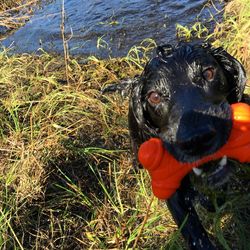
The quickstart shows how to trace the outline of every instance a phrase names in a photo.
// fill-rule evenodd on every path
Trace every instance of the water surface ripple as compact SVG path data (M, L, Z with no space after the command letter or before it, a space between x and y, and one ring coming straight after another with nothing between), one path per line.
M66 19L65 28L67 37L72 36L69 42L70 53L74 55L85 55L94 54L103 57L110 55L115 56L124 56L132 46L140 43L144 38L152 38L159 43L171 43L175 42L175 25L178 23L185 25L194 23L196 16L200 14L200 20L208 20L210 14L207 8L203 8L204 4L208 4L211 1L197 0L95 0L65 0L65 7ZM38 48L42 48L47 51L62 53L63 49L60 27L61 21L61 12L62 0L56 0L51 3L46 4L40 9L35 12L35 14L28 23L2 42L3 46L8 46L12 45L16 53L27 52L36 52ZM97 42L100 37L109 44L102 43L103 46L109 48L97 48ZM219 1L213 1L219 9L220 7ZM215 14L215 8L209 9Z

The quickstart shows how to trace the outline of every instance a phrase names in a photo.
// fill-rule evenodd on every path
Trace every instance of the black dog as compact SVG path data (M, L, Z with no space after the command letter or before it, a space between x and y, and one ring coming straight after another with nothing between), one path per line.
M168 151L178 160L182 162L192 162L219 149L228 139L232 125L231 120L230 104L242 101L246 80L244 69L238 61L221 48L215 49L208 45L202 44L197 45L187 44L181 44L174 47L168 45L158 47L156 56L146 66L141 76L133 82L128 83L131 93L129 111L129 127L133 154L136 159L139 146L150 137L160 137ZM182 233L191 249L216 249L209 239L193 206L193 192L188 175L182 182L181 186L167 202L169 208L178 226L182 226ZM219 185L220 181L226 179L228 172L225 161L220 165L220 170L210 176L210 182L215 185ZM205 199L201 200L205 205L210 206Z
M208 45L197 45L185 44L174 47L168 46L157 47L157 55L146 66L140 78L132 86L129 114L129 126L133 151L135 156L141 143L151 137L160 137L168 151L178 160L182 162L192 162L219 149L227 140L232 126L231 120L230 104L241 101L246 82L245 72L241 64L221 48L215 49ZM180 227L186 218L186 221L182 229L182 234L188 242L190 249L216 249L210 241L200 221L190 198L191 189L188 177L183 180L181 188L167 201L170 210L175 220ZM226 179L224 175L226 171L221 168L222 174L221 178ZM216 182L218 178L218 170L216 176L212 181Z

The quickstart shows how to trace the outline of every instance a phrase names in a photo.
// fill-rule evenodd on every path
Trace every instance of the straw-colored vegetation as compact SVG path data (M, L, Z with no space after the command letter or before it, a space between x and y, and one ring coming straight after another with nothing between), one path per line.
M164 203L152 198L149 178L146 172L133 169L130 156L127 123L127 100L121 100L120 95L104 96L99 92L104 86L139 74L148 59L148 54L155 46L154 41L148 40L130 50L127 57L103 61L91 56L86 60L67 58L67 77L63 58L52 56L44 52L41 56L27 55L9 55L8 51L0 52L0 176L0 249L184 249L184 245L175 224L172 220ZM232 211L243 212L249 205L249 196L241 198L235 196L222 207L217 207L216 213L201 213L207 228L217 242L226 249L234 248L249 249L246 240L248 225L240 222L241 213L234 215ZM221 39L215 42L231 48L226 42L228 38L216 30L215 37ZM236 24L241 13L234 13ZM196 30L202 30L203 26L195 26ZM237 42L237 48L243 48L241 44ZM234 7L233 10L246 10ZM241 55L236 53L243 62Z
M4 0L6 1L1 1L0 6L0 11L5 11L10 9L15 8L21 5L24 2L21 0Z
M173 238L165 237L172 231L176 231L176 227L166 208L154 198L153 203L146 172L135 172L130 162L127 123L127 103L122 103L118 96L112 98L101 96L100 90L104 85L116 82L125 77L132 77L142 71L137 65L143 65L147 59L146 52L155 45L149 41L140 47L133 47L126 58L101 61L92 56L85 64L80 64L74 59L69 59L69 85L67 82L62 59L53 57L45 53L40 56L25 55L21 56L9 56L4 50L0 55L1 116L0 133L1 137L0 146L1 157L0 178L1 191L0 204L0 244L3 249L29 249L33 248L44 249L101 249L141 247L146 245L155 249L160 242L165 246L176 240L178 235ZM141 227L145 217L147 217L143 232ZM150 210L146 209L152 201Z
M29 0L25 1L21 0L5 0L0 2L0 27L4 27L8 29L8 30L15 29L16 29L22 26L28 21L30 17L33 13L33 7L40 1L38 0Z

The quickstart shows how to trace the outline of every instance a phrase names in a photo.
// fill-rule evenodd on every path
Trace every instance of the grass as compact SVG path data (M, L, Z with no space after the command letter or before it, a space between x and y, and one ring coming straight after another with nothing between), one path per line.
M135 172L130 162L127 122L127 101L122 102L117 95L113 98L100 95L100 90L105 85L116 82L125 77L131 77L141 72L141 65L148 60L147 54L154 45L149 39L140 46L132 48L127 57L103 61L91 56L83 65L73 58L69 60L69 83L67 82L63 60L45 53L39 56L30 55L10 56L3 50L0 55L1 118L0 125L0 151L1 155L0 180L1 189L0 200L0 244L2 249L66 249L70 248L83 249L123 249L140 248L146 245L153 248L157 247L160 241L162 246L169 244L169 239L165 237L177 229L166 209L159 201L153 198L149 186L149 178L146 172Z
M129 148L127 121L127 99L123 100L118 95L102 96L99 91L107 85L140 74L152 50L156 45L154 41L148 39L130 49L126 57L106 60L100 60L93 56L85 60L67 57L67 77L65 71L64 59L43 52L39 55L11 55L4 49L0 54L0 155L0 249L182 249L186 249L181 236L164 203L152 197L149 177L145 171L136 171L132 166ZM208 213L197 207L207 229L218 244L224 249L249 249L249 224L241 222L243 217L248 222L249 195L235 194L229 197L223 206L216 206L216 213ZM215 44L229 46L231 38L228 33L223 34L218 27L213 35ZM242 21L246 15L240 13L248 8L234 8L233 11L240 10L239 14L226 12L224 23L234 18L235 22ZM201 37L208 34L204 26L196 23L189 34L197 33ZM247 185L249 173L246 167L241 174ZM98 41L98 47L108 46L102 37ZM239 55L239 59L243 61L249 73L247 63ZM240 40L236 48L242 48Z
M33 14L33 10L35 5L38 4L39 0L29 0L25 1L21 0L5 0L0 2L0 27L4 27L8 30L14 30L22 26L29 20L31 15Z

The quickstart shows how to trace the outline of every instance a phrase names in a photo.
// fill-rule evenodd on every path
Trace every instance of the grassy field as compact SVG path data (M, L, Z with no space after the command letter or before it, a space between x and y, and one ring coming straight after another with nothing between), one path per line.
M1 118L0 135L1 168L0 181L1 185L0 226L0 247L8 249L28 249L32 248L43 249L110 249L114 248L123 249L146 246L156 248L160 242L166 246L177 238L166 238L176 227L164 205L152 197L149 186L149 179L145 171L135 173L131 165L127 125L127 100L122 101L119 96L112 98L101 96L100 89L107 84L117 82L124 77L131 77L141 72L141 67L147 60L147 51L151 51L155 44L147 40L139 47L132 49L126 58L101 61L93 57L81 65L74 59L69 59L69 85L67 81L62 58L56 58L45 53L40 56L25 55L19 56L9 56L4 50L0 56L1 102ZM139 233L145 217L147 218L143 233ZM151 202L151 208L147 209Z
M104 86L139 74L148 59L148 55L156 45L152 40L146 40L140 45L131 49L126 57L102 61L92 56L84 61L74 58L67 60L67 76L63 59L43 52L40 56L28 55L11 55L4 49L0 54L0 111L0 155L0 249L186 249L182 239L164 203L153 197L150 188L150 179L145 171L135 171L132 166L129 148L127 121L127 99L122 100L119 95L101 95L100 91ZM249 206L249 195L240 198L236 196L222 207L218 207L216 213L206 213L204 221L208 230L214 239L224 249L249 249L246 240L250 226L239 222L240 212ZM249 28L250 7L247 0L236 0L228 5L224 22L218 25L213 36L216 45L223 45L244 63L249 73Z

